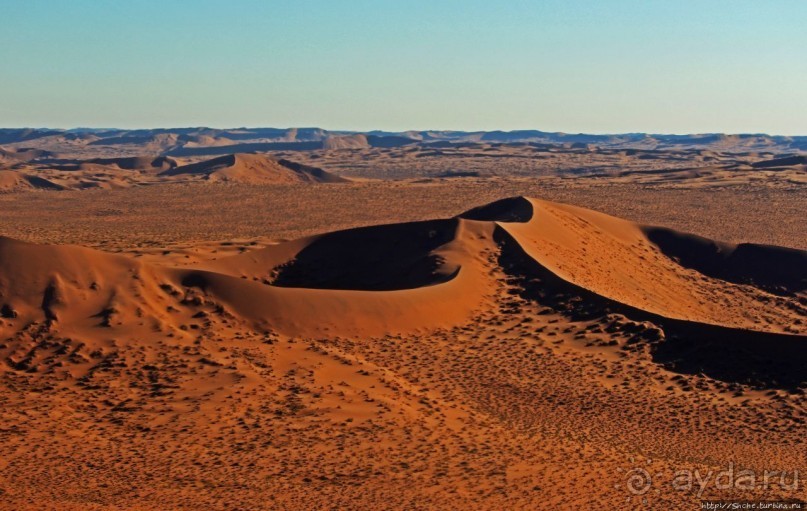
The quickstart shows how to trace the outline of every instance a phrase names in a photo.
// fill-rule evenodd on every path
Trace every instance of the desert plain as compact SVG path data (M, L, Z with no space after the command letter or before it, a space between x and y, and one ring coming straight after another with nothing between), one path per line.
M697 509L707 499L805 500L807 408L807 145L801 139L754 136L591 136L522 132L331 133L315 130L191 130L85 131L0 130L0 509L112 510L433 509Z

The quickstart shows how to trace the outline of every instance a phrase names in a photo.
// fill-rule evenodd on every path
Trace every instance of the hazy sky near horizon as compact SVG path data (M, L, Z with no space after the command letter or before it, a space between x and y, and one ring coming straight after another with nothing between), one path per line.
M572 132L651 132L655 133L736 132L807 135L807 0L588 0L515 0L500 2L485 0L339 0L198 0L194 1L0 0L0 59L0 127L47 127L310 126L349 130L462 129L535 129Z

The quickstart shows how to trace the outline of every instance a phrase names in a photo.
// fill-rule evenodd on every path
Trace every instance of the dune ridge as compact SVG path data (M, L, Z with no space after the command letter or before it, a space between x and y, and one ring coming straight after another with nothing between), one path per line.
M752 329L769 328L756 323L756 318L767 306L773 295L758 286L766 284L781 288L786 285L802 291L805 277L804 251L755 245L739 246L733 253L739 252L740 263L727 265L719 275L701 265L693 265L689 259L680 262L682 246L702 242L703 238L681 233L674 234L680 243L663 242L657 245L662 232L669 234L674 231L645 226L574 206L529 199L535 212L529 221L500 224L519 244L529 256L563 279L618 302L671 318ZM743 261L749 251L755 253L753 268ZM779 328L787 327L788 321L783 317ZM712 242L714 246L731 246ZM759 261L769 261L767 266Z
M336 176L318 168L305 165L281 158L276 158L265 155L238 153L191 164L173 167L163 171L157 176L164 177L198 177L211 182L234 182L254 184L273 184L303 182L336 183L347 182L347 179Z
M78 247L41 247L5 239L1 245L4 264L0 293L6 305L34 323L47 315L41 307L50 282L63 282L57 288L66 298L65 311L71 311L70 297L83 302L81 307L94 306L96 315L109 306L109 293L137 304L141 312L161 300L196 292L209 297L253 327L296 335L320 333L378 335L460 324L485 304L496 282L487 276L506 246L512 245L558 279L619 305L667 319L764 332L790 333L802 308L795 295L803 291L805 251L753 245L753 264L728 265L724 275L681 256L681 245L706 243L701 239L678 233L676 239L686 241L672 248L671 231L650 228L578 207L519 197L484 206L450 219L351 229L283 243L187 268L129 263L125 258ZM139 280L143 271L149 275L150 288L132 292L131 279ZM105 289L107 300L86 301ZM504 233L512 240L508 245L495 241ZM730 258L742 258L742 246L734 249ZM120 276L104 283L100 273ZM774 263L766 272L765 260ZM775 284L777 295L768 291ZM166 314L156 314L160 322Z

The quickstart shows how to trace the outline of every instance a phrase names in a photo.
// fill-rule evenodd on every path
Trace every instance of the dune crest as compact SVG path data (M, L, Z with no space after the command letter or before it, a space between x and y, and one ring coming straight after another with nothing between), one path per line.
M347 182L347 180L318 168L300 164L285 159L271 157L266 155L238 153L219 157L197 163L174 167L160 173L159 177L198 177L211 182L234 182L252 184L275 184L305 182L326 183L334 183Z
M787 316L778 315L782 321L777 325L759 325L758 319L776 297L759 284L782 284L786 282L797 291L803 289L805 252L777 247L737 249L743 259L742 252L755 252L753 270L728 269L724 272L715 272L680 260L680 253L668 242L658 243L661 232L670 233L674 231L644 226L583 208L529 198L535 213L528 222L499 223L501 227L514 238L529 256L562 279L620 303L666 317L732 327L755 329L781 329L788 324ZM678 232L677 237L682 240L696 240L694 236ZM741 260L737 267L749 265ZM778 264L786 258L787 266ZM715 247L722 245L713 241Z

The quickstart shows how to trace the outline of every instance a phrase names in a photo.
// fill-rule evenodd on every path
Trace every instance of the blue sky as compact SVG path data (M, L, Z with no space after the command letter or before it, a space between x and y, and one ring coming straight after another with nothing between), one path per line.
M799 0L592 0L588 1L374 0L186 0L0 0L0 126L70 127L285 126L318 126L330 129L536 129L573 132L762 132L780 134L807 134L807 1Z

